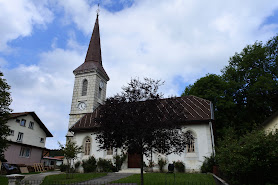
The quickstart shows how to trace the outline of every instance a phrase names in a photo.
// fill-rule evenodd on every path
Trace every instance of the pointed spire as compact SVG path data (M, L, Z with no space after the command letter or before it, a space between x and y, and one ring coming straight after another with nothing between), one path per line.
M95 23L93 31L89 45L84 63L77 68L73 71L74 73L75 74L87 72L94 70L98 70L101 74L102 73L105 79L109 80L109 78L102 65L101 47L100 42L99 23L98 19L99 15L99 9L98 9Z
M95 23L94 28L89 45L87 52L86 59L85 57L85 62L93 61L94 62L98 62L102 65L101 49L100 42L99 25L98 16L98 12L97 15Z

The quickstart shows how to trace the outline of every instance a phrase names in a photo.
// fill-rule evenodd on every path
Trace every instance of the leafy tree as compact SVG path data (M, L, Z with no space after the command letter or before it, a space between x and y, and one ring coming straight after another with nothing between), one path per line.
M11 111L12 111L9 107L10 103L11 105L12 98L11 100L9 89L10 91L10 86L8 85L6 81L3 77L3 73L1 71L0 74L0 159L1 161L4 160L4 152L8 145L8 142L6 138L9 134L9 130L7 125L6 124L7 121L9 117Z
M218 148L216 157L221 171L231 182L231 184L264 184L267 182L271 182L273 178L277 178L278 166L278 160L277 156L278 150L278 134L270 134L268 135L262 131L253 131L244 135L239 137L233 129L228 129L225 133L225 135Z
M277 53L278 47L278 36L271 38L265 45L261 42L256 42L252 45L247 46L239 53L235 53L235 55L230 58L229 65L224 68L221 75L210 74L198 80L192 85L186 87L183 95L195 95L209 100L214 103L216 123L215 122L217 136L223 136L223 128L233 127L238 134L242 135L260 125L265 119L278 110L278 57Z
M174 123L176 115L173 110L165 110L160 107L161 105L160 98L162 98L162 94L157 92L162 83L158 80L154 80L145 78L143 82L136 79L131 80L126 87L123 87L123 92L113 97L107 99L105 105L99 109L100 113L98 122L100 123L99 133L96 139L98 140L101 149L117 148L121 148L128 151L130 153L138 153L141 157L141 184L143 184L143 156L148 155L152 152L156 152L168 154L173 152L178 153L184 151L186 145L193 137L189 134L181 134L181 131L178 125ZM175 104L171 104L172 101L168 101L174 109Z
M60 149L64 156L67 161L68 169L67 168L67 173L71 172L70 171L70 169L72 165L73 160L75 160L76 159L78 154L81 153L82 153L82 147L75 144L77 143L74 142L70 140L72 139L70 139L66 142L65 146L60 143L59 142ZM68 175L67 177L69 177Z

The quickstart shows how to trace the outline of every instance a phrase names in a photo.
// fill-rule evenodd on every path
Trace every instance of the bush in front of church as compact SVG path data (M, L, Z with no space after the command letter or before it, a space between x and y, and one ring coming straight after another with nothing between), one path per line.
M94 156L92 156L87 160L83 160L82 162L82 166L84 170L85 173L94 172L96 171L97 166L97 162Z
M115 166L114 167L111 160L110 160L99 158L97 162L97 167L99 172L116 172L117 170Z

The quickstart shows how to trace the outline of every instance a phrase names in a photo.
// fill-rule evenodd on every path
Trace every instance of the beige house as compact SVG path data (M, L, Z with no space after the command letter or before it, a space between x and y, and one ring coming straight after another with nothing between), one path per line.
M45 143L47 137L53 137L53 136L36 114L35 112L21 112L19 113L12 113L7 123L7 125L9 128L10 135L6 138L9 142L9 146L4 153L5 158L9 164L19 164L32 165L35 163L41 163L42 156L45 149Z
M278 128L278 111L276 111L273 115L268 118L263 124L263 129L268 133L275 133Z

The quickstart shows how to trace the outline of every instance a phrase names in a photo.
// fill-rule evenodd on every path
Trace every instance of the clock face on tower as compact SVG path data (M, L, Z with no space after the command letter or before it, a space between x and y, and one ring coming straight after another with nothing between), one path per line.
M80 102L78 105L78 107L80 110L84 110L86 108L86 104L84 102Z

